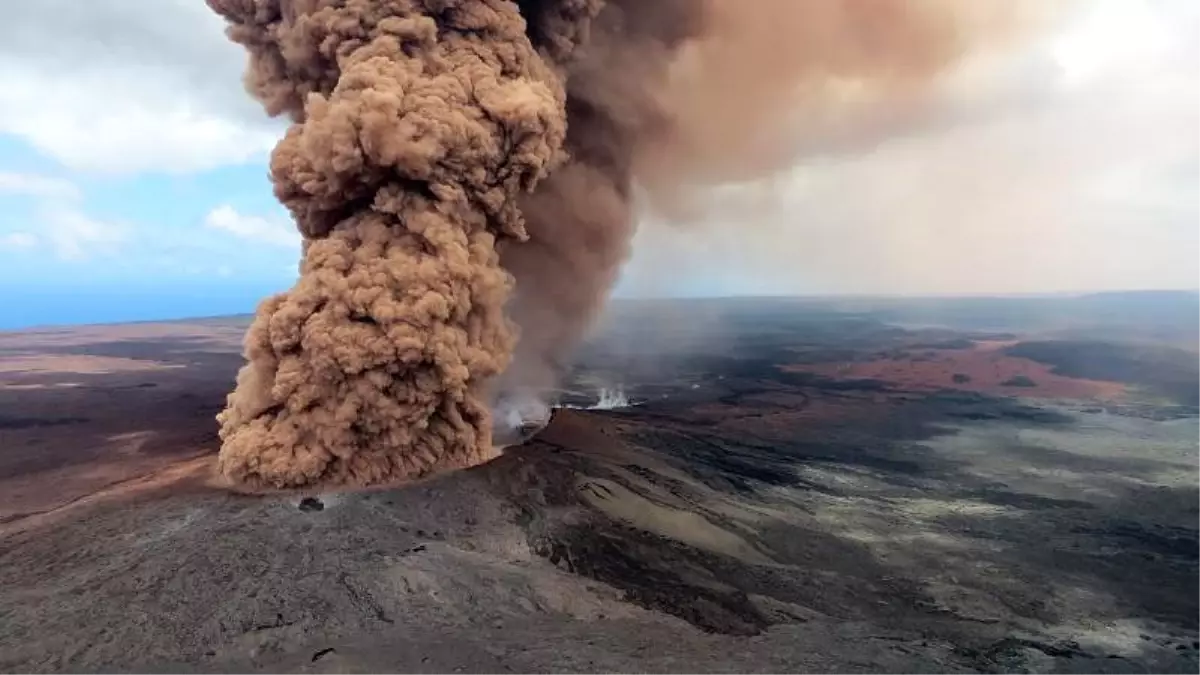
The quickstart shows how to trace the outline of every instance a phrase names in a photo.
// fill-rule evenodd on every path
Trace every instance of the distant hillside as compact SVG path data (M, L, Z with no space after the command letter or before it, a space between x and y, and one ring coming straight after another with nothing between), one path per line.
M1098 293L1075 296L886 299L858 302L856 309L882 321L905 324L938 325L967 330L1037 332L1060 338L1090 340L1149 341L1194 349L1200 337L1200 293L1192 291L1131 291Z
M1097 341L1064 340L1060 341L1032 341L1022 342L1006 349L1009 355L1026 358L1053 366L1053 372L1064 376L1122 382L1143 387L1149 391L1172 399L1182 404L1194 406L1200 404L1200 368L1196 354L1182 349L1151 345L1126 345Z

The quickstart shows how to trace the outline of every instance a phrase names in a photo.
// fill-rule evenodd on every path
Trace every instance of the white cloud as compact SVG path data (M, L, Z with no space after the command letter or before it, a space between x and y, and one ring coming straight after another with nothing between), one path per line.
M183 173L251 160L266 154L278 139L276 133L207 111L193 109L183 101L158 101L129 82L14 72L0 78L0 130L20 136L43 153L56 159L72 169L102 173L132 173L142 171ZM108 110L89 109L90 102L110 97L123 101L121 105Z
M65 261L81 261L95 256L114 253L129 238L130 230L124 225L97 220L86 215L78 209L82 194L76 185L68 180L32 173L0 172L0 192L30 196L38 201L33 220L37 223L39 235L23 231L10 232L0 236L0 249L12 251L31 249L44 242L50 246L58 258Z
M67 261L80 261L99 255L110 255L118 252L121 245L129 239L131 233L126 226L116 223L105 222L91 218L73 209L61 208L47 208L42 211L41 221L44 229L44 234L60 259Z
M30 196L38 198L51 199L55 198L73 200L79 199L81 194L77 186L66 180L37 174L9 172L0 172L0 194L4 192Z
M241 214L230 205L222 205L212 210L205 218L205 225L210 228L223 231L249 241L283 247L298 248L301 240L299 233L288 223L255 216Z
M83 194L75 184L68 180L32 173L0 172L0 193L25 195L36 199L36 206L32 220L36 223L39 234L22 231L14 231L0 236L0 249L11 251L28 250L46 243L58 258L65 261L81 261L95 256L116 253L133 232L126 225L98 220L88 216L79 209Z
M124 0L40 0L6 7L4 22L0 23L0 133L14 134L73 169L112 173L161 170L181 173L260 158L280 135L283 124L270 120L242 88L241 77L245 61L244 51L224 38L222 19L196 0L155 0L152 11L143 3Z
M0 235L0 250L24 250L32 248L37 245L38 241L37 237L29 233L17 231Z

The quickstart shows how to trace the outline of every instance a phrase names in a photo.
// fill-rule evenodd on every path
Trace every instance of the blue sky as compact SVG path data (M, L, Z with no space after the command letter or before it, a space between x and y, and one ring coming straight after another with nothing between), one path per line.
M973 65L948 82L936 121L898 129L894 137L825 157L797 157L795 166L764 184L699 195L684 222L665 227L658 216L646 214L618 293L632 295L807 293L990 293L1197 286L1200 196L1200 10L1189 0L1094 0L1081 3L1059 28L1004 60ZM222 23L198 0L156 0L151 14L146 0L41 0L13 5L0 29L0 293L0 329L48 323L166 318L251 311L261 295L285 288L294 280L299 244L286 212L275 202L266 173L268 151L285 126L267 118L239 85L244 54L222 36Z
M274 201L263 163L251 162L182 173L145 171L107 175L65 168L17 137L0 137L0 209L0 286L11 303L0 317L0 328L49 323L134 320L248 312L262 295L284 289L294 280L300 244L284 210Z

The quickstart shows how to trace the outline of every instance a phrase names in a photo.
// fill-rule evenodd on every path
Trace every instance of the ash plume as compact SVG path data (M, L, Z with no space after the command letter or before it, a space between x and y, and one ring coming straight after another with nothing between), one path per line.
M509 312L523 330L515 358L499 386L532 395L553 384L575 346L592 325L631 250L636 208L654 212L661 220L677 223L712 205L705 192L722 183L760 180L789 167L799 156L883 136L890 127L925 113L940 75L969 56L1003 47L1053 14L1046 5L1014 0L898 0L890 3L871 0L613 0L585 3L526 0L520 3L531 24L536 45L539 26L559 24L555 11L565 6L603 5L589 27L586 44L566 61L569 160L521 202L530 240L501 243L501 262L516 278L516 294Z
M291 290L262 302L246 338L247 360L220 420L222 443L218 469L234 482L258 486L291 487L321 483L364 484L422 476L431 471L480 463L493 455L485 386L507 366L516 336L503 312L512 281L500 266L495 242L527 237L515 196L532 188L560 158L565 129L565 95L560 77L533 51L516 6L506 0L434 1L208 0L231 24L228 35L251 52L247 84L271 114L288 113L295 122L272 154L271 173L277 197L289 208L306 240L299 280Z
M246 338L246 364L222 414L219 470L234 483L258 487L365 484L409 479L482 462L494 456L489 401L512 391L537 394L549 386L595 318L628 255L638 201L661 207L704 185L761 176L783 167L802 143L839 129L847 98L877 106L918 97L923 86L966 53L996 35L1004 5L943 0L798 2L786 0L206 0L229 22L228 35L250 53L246 84L270 115L287 114L294 122L271 156L276 197L289 209L305 239L300 279L291 290L263 301Z

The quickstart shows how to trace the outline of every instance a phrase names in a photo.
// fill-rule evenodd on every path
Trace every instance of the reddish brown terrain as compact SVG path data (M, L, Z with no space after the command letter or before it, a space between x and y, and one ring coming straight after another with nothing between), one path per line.
M240 362L241 319L23 331L0 335L0 671L476 672L582 671L1196 672L1200 650L1197 623L1198 416L1194 402L1195 351L1116 341L1071 343L987 330L897 327L877 319L777 300L699 307L706 333L690 333L683 302L665 325L652 305L616 314L581 355L557 399L585 409L559 409L543 432L489 464L414 485L358 492L245 495L223 489L212 477L218 413ZM602 387L624 392L629 406L590 410ZM1023 374L1034 386L1003 384Z
M1027 397L1112 401L1120 400L1126 390L1126 385L1116 382L1062 376L1053 372L1051 365L1007 354L1004 349L1019 344L1019 340L979 340L969 342L968 346L956 346L949 348L930 347L918 345L877 355L866 360L847 363L789 364L782 366L787 370L843 379L871 379L885 382L897 389L922 392L950 389L998 395L1018 394Z

